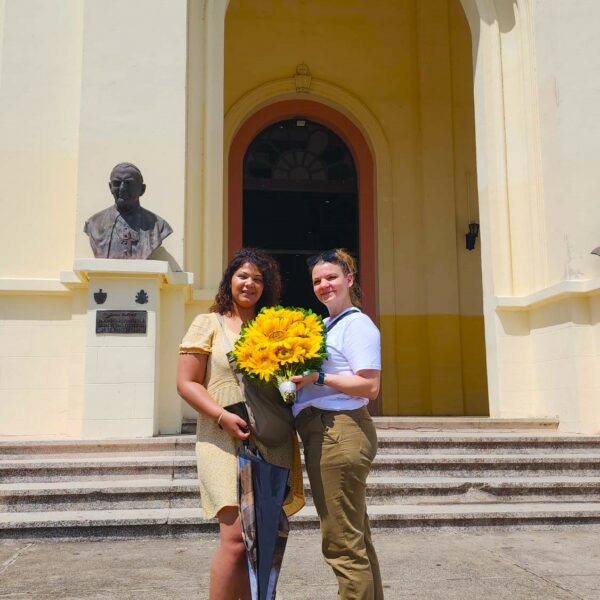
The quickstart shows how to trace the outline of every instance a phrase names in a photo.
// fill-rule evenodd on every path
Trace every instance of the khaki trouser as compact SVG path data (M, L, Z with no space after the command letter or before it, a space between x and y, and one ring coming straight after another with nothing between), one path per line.
M383 600L383 592L378 560L372 542L366 507L366 480L377 449L377 438L375 428L366 408L344 411L326 411L309 407L300 412L296 420L296 427L303 441L306 466L315 506L321 522L322 550L326 561L332 568L337 578L339 587L338 600Z

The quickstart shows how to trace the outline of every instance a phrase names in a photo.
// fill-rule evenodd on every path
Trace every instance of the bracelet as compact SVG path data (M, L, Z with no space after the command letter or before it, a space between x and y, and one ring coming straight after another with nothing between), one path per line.
M226 411L227 410L223 409L216 421L217 425L221 426L220 425L220 423L223 416Z

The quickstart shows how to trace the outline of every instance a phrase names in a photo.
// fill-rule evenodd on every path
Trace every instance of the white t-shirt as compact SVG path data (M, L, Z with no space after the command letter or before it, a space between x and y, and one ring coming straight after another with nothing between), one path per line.
M328 332L326 340L328 359L323 363L322 371L326 374L352 375L359 371L368 369L375 370L381 370L381 348L380 333L378 329L368 316L359 311L345 317ZM309 384L298 392L298 397L292 408L295 417L302 409L311 406L325 410L351 410L362 407L368 403L367 398L344 394L326 385L320 386ZM349 308L338 315L336 319L346 312L357 309ZM323 320L326 326L330 323L331 319L327 318Z

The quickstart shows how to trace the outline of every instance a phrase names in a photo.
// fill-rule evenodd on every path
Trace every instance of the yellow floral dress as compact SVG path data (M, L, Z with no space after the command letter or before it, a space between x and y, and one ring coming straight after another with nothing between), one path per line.
M199 412L197 423L197 434L196 451L199 484L204 519L214 518L224 506L238 506L237 495L237 461L236 454L239 443L222 430L212 419ZM208 354L208 359L204 384L209 394L220 406L224 407L243 400L241 390L228 362L223 341L223 331L215 313L197 315L179 346L179 354ZM251 439L251 443L256 445L265 459L272 464L290 468L290 491L284 503L284 510L289 517L304 506L302 475L297 437L293 435L287 444L273 448L265 447L256 440ZM224 328L233 346L237 338L234 333Z

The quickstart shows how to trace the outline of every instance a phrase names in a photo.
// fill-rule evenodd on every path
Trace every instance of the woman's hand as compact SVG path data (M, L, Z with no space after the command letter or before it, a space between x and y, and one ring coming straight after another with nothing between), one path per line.
M220 417L220 425L223 430L235 439L244 440L250 436L250 431L247 423L242 418L235 414L225 410Z
M312 372L306 375L296 375L291 377L291 381L296 384L297 390L301 389L305 386L309 384L313 384L317 381L318 377L318 372Z
M355 397L363 397L369 400L373 400L377 398L380 386L380 370L369 370L365 369L359 371L352 375L342 375L326 373L324 385L337 391ZM314 384L318 379L318 372L313 372L305 376L300 375L294 376L290 380L296 383L298 390L308 384Z
M235 439L246 440L250 435L248 424L238 416L222 408L210 395L203 384L206 372L208 356L204 354L184 354L179 357L177 381L177 388L181 397L196 410L216 421L220 418L219 423L224 431Z

